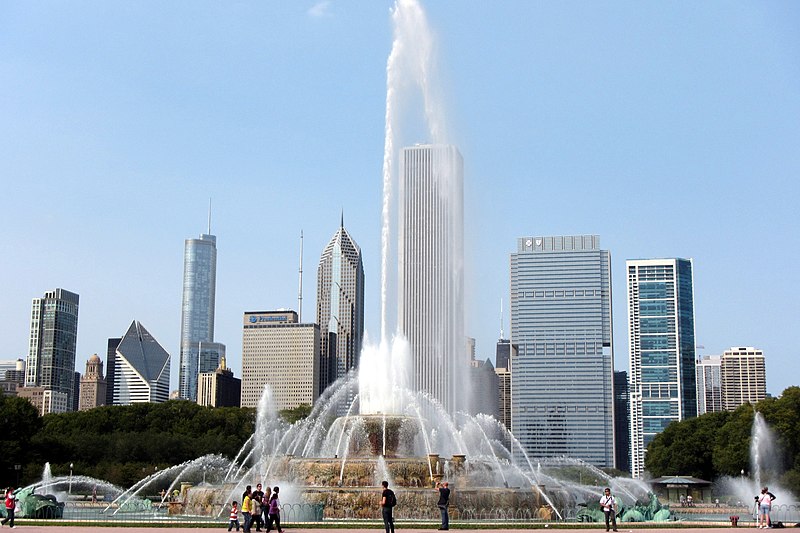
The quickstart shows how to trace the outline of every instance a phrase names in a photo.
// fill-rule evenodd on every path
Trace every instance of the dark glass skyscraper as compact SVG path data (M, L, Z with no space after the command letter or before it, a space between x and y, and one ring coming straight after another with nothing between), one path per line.
M631 475L640 479L644 471L645 452L649 443L672 422L697 416L697 402L692 260L683 259L627 260L630 374L631 411Z
M58 288L48 292L41 298L34 298L32 304L29 350L26 368L25 387L42 387L68 395L68 405L72 406L78 391L74 390L79 295L66 290Z
M512 431L531 457L541 458L565 456L584 460L598 467L614 467L613 366L610 253L600 249L598 236L527 237L518 239L518 251L511 255L511 342L519 348L511 363Z
M179 394L181 398L196 401L198 374L202 372L213 372L218 367L220 360L225 354L225 346L214 342L215 295L216 277L216 236L202 233L198 239L188 239L185 242L181 334L179 378Z

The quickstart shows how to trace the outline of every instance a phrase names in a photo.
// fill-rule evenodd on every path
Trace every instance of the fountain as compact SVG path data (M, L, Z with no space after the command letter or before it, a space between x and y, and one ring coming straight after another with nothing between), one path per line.
M780 460L781 455L778 450L776 437L760 412L754 410L750 437L749 458L749 472L742 470L740 476L724 476L716 481L716 490L723 500L730 499L730 503L737 507L747 509L746 514L753 516L755 511L754 498L759 494L762 487L769 486L771 492L777 496L771 515L773 521L792 523L800 522L800 506L795 495L779 484L779 478L783 470Z
M378 345L366 341L357 369L328 388L315 404L309 417L289 426L276 413L269 388L265 390L258 407L255 433L232 461L218 456L207 456L151 474L127 490L109 490L101 511L110 518L132 511L157 517L186 516L224 517L232 499L240 501L245 485L280 486L283 506L308 505L288 517L292 520L316 520L324 518L377 518L381 480L387 480L399 496L395 514L402 518L435 519L437 515L435 481L446 479L454 490L451 500L452 519L576 519L579 506L596 503L603 486L610 486L627 506L647 499L648 487L637 480L611 478L602 471L579 461L564 458L532 461L511 433L495 419L486 415L471 416L458 410L457 401L446 409L438 399L409 387L411 362L409 343L389 327L390 255L400 237L391 235L396 213L395 146L400 146L399 125L406 117L399 111L407 89L413 89L422 103L424 134L435 144L447 144L442 101L433 85L432 40L423 11L415 0L397 0L392 13L395 29L393 46L387 62L386 132L383 173L381 308L381 336ZM587 483L562 479L557 472L565 467L587 471ZM154 506L143 495L160 491L162 499ZM457 248L451 262L461 268L463 251ZM463 318L453 318L455 332L463 332Z

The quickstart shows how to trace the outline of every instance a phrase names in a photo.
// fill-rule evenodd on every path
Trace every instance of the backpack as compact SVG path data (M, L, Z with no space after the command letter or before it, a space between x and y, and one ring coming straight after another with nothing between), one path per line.
M395 494L392 490L389 490L389 493L386 499L388 507L392 508L396 506L397 504L397 498Z

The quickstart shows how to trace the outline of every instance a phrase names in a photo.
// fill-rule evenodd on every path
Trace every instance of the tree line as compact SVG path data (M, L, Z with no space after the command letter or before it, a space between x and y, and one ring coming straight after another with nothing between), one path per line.
M233 407L217 408L202 407L193 402L177 400L160 403L145 403L126 406L103 406L91 410L38 416L36 409L25 399L4 396L0 400L0 450L0 485L25 485L41 478L44 464L49 461L54 476L69 475L71 463L73 473L106 480L125 488L158 470L208 454L220 454L232 460L254 431L255 415L254 409Z

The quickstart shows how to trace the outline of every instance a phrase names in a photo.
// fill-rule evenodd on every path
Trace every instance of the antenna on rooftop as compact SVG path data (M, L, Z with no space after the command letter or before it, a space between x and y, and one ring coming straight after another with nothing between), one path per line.
M299 283L298 306L298 321L302 324L302 295L303 279L302 275L303 271L303 232L301 229L300 242L300 253L299 276Z
M212 205L212 201L210 197L209 199L208 219L208 234L211 235L211 223Z
M503 313L503 300L501 297L500 302L500 339L504 339L504 334Z

